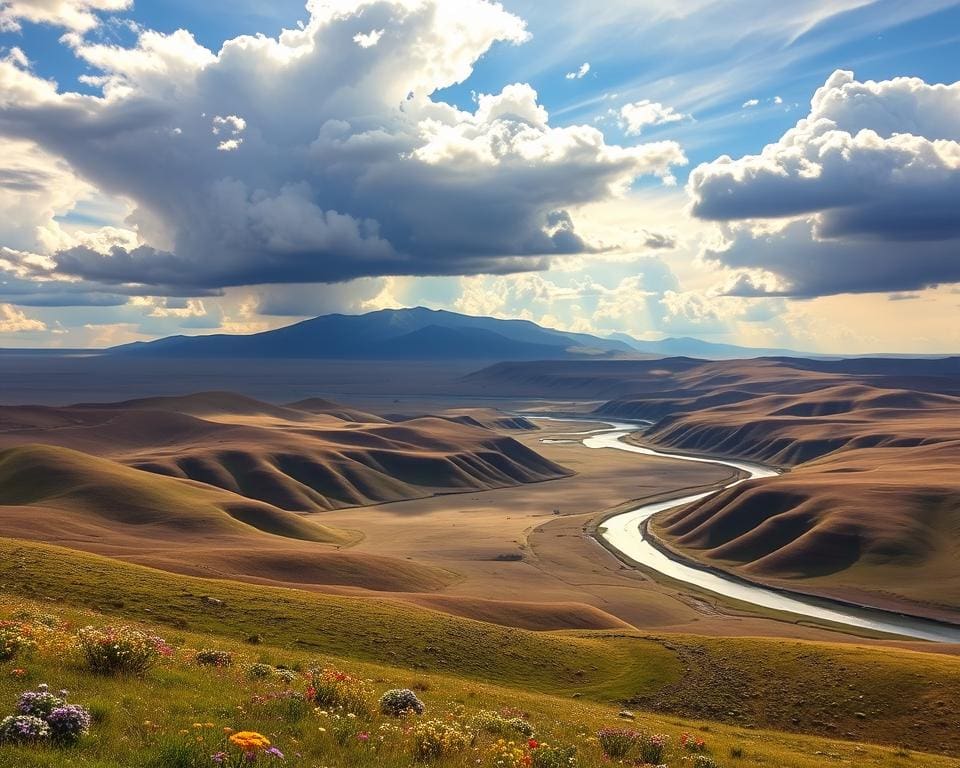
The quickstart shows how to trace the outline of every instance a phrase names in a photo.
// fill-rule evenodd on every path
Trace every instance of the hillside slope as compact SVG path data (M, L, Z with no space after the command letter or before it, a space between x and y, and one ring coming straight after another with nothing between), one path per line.
M0 408L0 448L35 443L61 446L112 459L153 473L201 482L291 511L319 511L544 481L568 475L567 471L510 438L484 428L480 422L423 417L398 424L326 401L309 401L291 406L276 406L230 393L202 393L195 395L61 408L20 406Z
M779 477L749 482L681 510L665 513L650 524L665 544L688 556L757 581L870 605L960 622L960 397L949 394L960 380L941 374L932 388L931 372L949 373L955 363L949 361L852 361L846 369L838 363L815 362L800 374L780 361L751 361L740 368L710 363L666 377L661 390L619 398L595 411L611 418L645 419L653 422L641 440L662 448L748 458L792 469Z

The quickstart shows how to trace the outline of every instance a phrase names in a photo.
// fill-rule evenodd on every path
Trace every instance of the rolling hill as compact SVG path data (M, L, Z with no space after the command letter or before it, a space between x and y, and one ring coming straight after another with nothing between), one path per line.
M36 443L60 446L110 459L151 473L200 482L287 510L309 512L503 487L564 477L570 473L512 439L485 428L477 419L422 417L396 423L324 400L310 400L288 406L278 406L231 393L200 393L194 395L133 400L120 403L63 407L16 406L0 408L0 448Z
M841 361L766 360L675 365L638 372L622 387L634 386L634 394L618 397L594 411L602 417L652 421L642 440L661 448L752 459L791 469L778 477L747 482L713 497L653 519L651 529L665 545L688 557L756 581L864 604L953 621L960 620L960 485L956 469L960 462L960 398L953 394L960 383L956 359L895 361L889 359ZM569 377L557 381L569 387Z

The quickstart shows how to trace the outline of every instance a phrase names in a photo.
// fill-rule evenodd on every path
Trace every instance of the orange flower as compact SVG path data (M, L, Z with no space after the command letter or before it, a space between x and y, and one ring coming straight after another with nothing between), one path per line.
M264 736L256 732L248 731L240 731L230 736L229 741L233 744L241 749L245 752L254 752L268 749L272 743Z

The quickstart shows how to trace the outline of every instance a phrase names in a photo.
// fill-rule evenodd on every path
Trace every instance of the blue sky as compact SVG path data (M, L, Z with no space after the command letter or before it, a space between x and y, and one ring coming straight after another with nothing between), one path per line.
M318 313L418 304L530 319L574 330L629 333L646 338L688 334L719 341L837 351L946 351L960 349L960 334L944 320L958 308L957 235L934 204L897 206L898 195L941 201L954 190L958 172L950 146L960 139L960 1L800 0L783 9L759 0L612 0L601 7L580 0L449 3L442 0L330 0L305 9L302 0L139 1L117 11L123 0L0 1L0 47L13 100L0 108L0 146L8 147L6 177L31 179L29 188L0 182L0 212L20 222L1 229L0 343L9 346L95 346L172 333L257 330ZM272 38L298 26L326 47L294 74L289 60L256 83L244 82L232 62L257 56L233 38L257 34ZM353 144L390 135L403 161L387 165L381 155L358 156L346 172L333 151L316 160L327 131L349 131ZM836 167L825 160L809 182L825 140L822 130L806 130L812 119L827 120L849 145ZM379 79L398 94L423 88L405 107L376 100ZM536 143L481 158L505 136L526 136ZM914 159L935 150L937 171L916 179ZM400 56L383 70L369 71L360 56ZM157 131L176 142L175 154L161 163ZM863 268L882 239L876 276ZM823 106L811 111L813 93L830 83ZM60 110L63 130L50 128L48 109ZM57 82L56 97L38 96L49 79ZM898 211L897 231L889 231L888 210ZM225 214L225 188L239 207ZM198 199L185 211L178 202L195 193ZM233 238L234 251L209 255ZM189 143L212 131L218 142ZM319 165L304 172L304 151ZM460 110L435 116L436 104ZM115 127L136 117L136 130ZM766 189L784 202L770 207ZM434 48L413 49L426 36ZM436 61L457 63L439 73ZM830 80L839 69L854 76Z

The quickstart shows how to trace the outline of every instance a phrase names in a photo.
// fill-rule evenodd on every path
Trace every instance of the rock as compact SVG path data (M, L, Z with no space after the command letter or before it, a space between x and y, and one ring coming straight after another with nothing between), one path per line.
M623 710L618 713L618 717L622 719L631 720L635 720L635 714L628 710Z
M221 607L225 606L225 602L222 600L208 596L203 596L200 601L205 604L214 607Z

